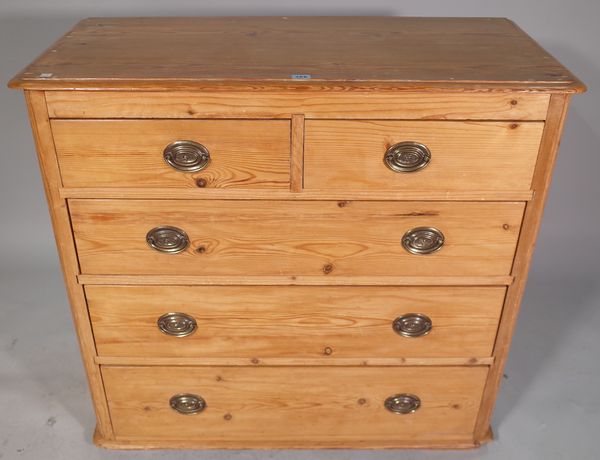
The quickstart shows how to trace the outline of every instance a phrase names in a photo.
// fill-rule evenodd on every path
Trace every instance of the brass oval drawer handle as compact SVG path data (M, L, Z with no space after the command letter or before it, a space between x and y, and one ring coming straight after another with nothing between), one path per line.
M384 163L389 169L395 172L414 172L424 168L428 165L431 159L431 151L423 144L412 141L407 141L395 144L389 147L384 154Z
M426 315L418 313L409 313L396 318L393 322L392 326L394 331L401 336L414 338L427 335L432 330L432 320Z
M415 395L406 393L402 393L391 396L386 399L384 403L384 407L389 411L393 413L400 414L410 414L415 412L419 409L421 405L421 401L419 397Z
M445 239L443 233L438 229L431 227L418 227L410 230L405 233L402 239L402 244L405 250L413 254L423 255L426 254L430 254L441 249L444 244Z
M146 236L146 240L149 246L160 252L174 254L184 251L189 246L189 239L186 232L176 227L166 226L162 226L151 229Z
M175 395L171 397L169 403L171 408L176 411L182 414L189 415L197 414L202 412L206 407L206 403L204 399L200 396L193 394L187 394L181 394Z
M170 144L163 150L163 157L166 163L178 171L187 172L194 172L199 171L207 167L210 162L210 153L206 147L196 142L188 140L180 140Z
M184 337L190 335L196 331L197 327L197 323L193 317L184 313L176 312L163 314L157 321L157 325L160 331L167 335L178 337Z

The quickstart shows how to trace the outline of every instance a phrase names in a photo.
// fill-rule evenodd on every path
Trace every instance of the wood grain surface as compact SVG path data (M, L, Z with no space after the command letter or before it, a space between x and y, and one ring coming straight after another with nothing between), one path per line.
M159 92L153 91L47 91L48 109L52 118L87 119L132 118L136 119L157 118L165 119L248 118L291 118L293 114L304 114L307 119L321 118L332 119L404 119L477 120L545 120L550 95L542 93L468 93L436 92L432 93L416 90L410 92L386 91L384 87L371 90L338 91L324 87L292 91L251 89L242 92L238 87L227 91L215 87L208 90Z
M117 440L169 439L174 441L194 439L200 447L203 441L253 440L286 441L301 447L323 441L342 444L359 438L373 444L394 442L453 441L472 441L473 428L487 372L487 367L433 367L421 368L399 367L392 368L338 367L334 368L288 367L217 367L211 368L175 367L117 367L103 366L102 369ZM197 394L206 400L206 409L201 414L181 415L169 407L169 398L180 393ZM421 406L415 413L404 415L389 413L383 405L386 398L401 393L415 394L421 399Z
M39 91L27 91L25 95L40 168L58 253L60 260L68 298L84 367L87 375L90 392L95 411L97 433L105 439L109 440L113 439L112 426L99 367L94 361L96 351L83 288L76 280L79 269L70 220L67 201L58 195L61 184L60 172L55 153L50 122L46 108L44 93Z
M514 191L480 190L404 190L397 191L375 190L310 190L304 189L299 193L292 190L273 189L211 188L148 188L144 187L138 188L109 187L97 188L69 188L60 188L59 193L62 198L76 198L153 199L191 199L199 201L214 199L244 200L249 201L279 200L300 201L308 200L319 201L337 201L341 202L356 201L419 201L424 202L437 201L530 201L533 195L533 190Z
M357 366L362 367L375 366L386 367L445 366L491 366L495 360L492 356L484 357L465 356L457 357L374 357L370 358L350 357L337 357L330 355L326 360L322 357L306 358L291 357L243 358L224 357L208 358L168 357L131 357L109 356L96 356L94 361L100 365L123 366L192 366L196 367L229 366L271 367L276 366L309 366L332 367Z
M502 287L468 288L446 287L361 287L193 286L86 286L85 291L98 353L102 356L141 357L246 357L259 359L274 357L320 358L356 357L375 358L402 357L486 357L491 355L506 288ZM429 334L421 337L402 337L393 330L392 323L397 317L414 312L427 315L434 326ZM198 329L187 337L168 336L157 328L157 319L168 312L182 312L194 318Z
M426 192L434 190L529 190L544 125L543 123L416 121L373 121L308 120L305 129L305 187L309 189L332 190L422 190ZM421 170L405 173L392 171L383 162L385 151L395 144L406 141L418 142L426 146L431 152L431 162Z
M336 202L258 202L209 200L200 203L186 200L70 200L69 204L81 270L85 274L137 274L246 276L251 275L320 275L324 277L347 276L466 276L509 275L524 207L522 203L500 203ZM437 228L444 233L446 242L440 251L426 255L409 254L401 245L402 236L410 229L424 226ZM150 248L146 241L146 233L153 228L167 225L185 230L191 243L186 251L178 254L164 254Z
M289 189L290 173L290 122L282 120L201 120L187 121L147 120L139 121L127 120L79 121L53 120L52 127L63 183L66 187L152 187L199 188L198 181L202 181L202 188L234 188ZM179 140L190 140L201 144L209 150L211 161L205 169L192 173L178 171L166 163L163 157L163 151L168 144Z
M93 275L79 274L78 279L80 284L89 285L159 285L163 284L178 285L259 286L370 286L508 286L514 282L512 275L463 276L383 276L346 276L324 277L320 275L299 276L295 275L280 275L266 276L262 275L223 276L179 275Z
M570 96L585 91L585 85L510 20L497 18L316 17L90 18L82 21L8 83L11 88L24 88L68 295L97 418L95 444L112 448L471 448L491 439L490 422L525 286ZM198 173L179 173L165 164L162 149L174 140L194 140L209 148L210 167ZM420 141L432 151L431 163L418 173L396 174L383 165L384 150L400 141ZM147 245L146 232L157 226L178 226L189 235L190 246L180 254L161 254ZM444 232L445 246L430 256L410 254L401 245L406 230L432 226ZM157 318L170 311L193 315L199 328L189 337L169 337L157 329ZM392 320L410 312L430 316L434 328L425 337L407 338L393 332ZM169 406L169 398L180 393L197 393L208 403L203 413L184 417ZM397 415L384 409L385 398L401 393L418 395L422 406L413 414Z
M535 192L534 199L527 204L524 216L524 224L520 237L512 270L516 280L508 289L494 352L497 359L495 364L491 369L485 389L484 398L476 426L475 434L476 438L483 438L491 422L492 415L507 360L512 338L517 322L535 246L536 239L541 225L544 208L550 187L553 169L557 158L560 140L570 101L570 95L553 95L551 101L540 151L540 157L534 174L533 185Z
M449 89L465 89L498 87L502 89L580 91L584 85L510 20L498 18L330 17L114 18L91 18L82 21L10 82L11 87L60 88L146 88L174 89L205 83L288 84L390 83L399 88L418 88L433 86Z

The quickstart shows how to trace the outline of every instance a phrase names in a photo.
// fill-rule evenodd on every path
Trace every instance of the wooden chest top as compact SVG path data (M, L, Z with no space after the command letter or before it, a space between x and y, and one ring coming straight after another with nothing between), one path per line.
M34 89L132 89L195 89L217 85L296 87L376 86L412 90L515 90L563 92L582 92L585 88L582 83L510 20L498 18L321 17L239 17L197 18L90 18L82 21L11 81L10 87Z

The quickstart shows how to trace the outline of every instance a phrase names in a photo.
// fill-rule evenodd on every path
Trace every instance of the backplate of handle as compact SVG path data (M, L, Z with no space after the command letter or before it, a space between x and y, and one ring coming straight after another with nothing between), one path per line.
M395 172L401 172L405 173L414 172L424 168L428 165L431 160L432 155L427 146L418 142L410 141L405 141L393 145L388 148L384 155L384 163L389 169Z
M402 238L402 244L405 250L413 254L423 255L433 253L441 249L445 241L445 237L441 231L432 227L417 227L407 231Z
M157 325L160 331L167 335L178 337L183 337L188 336L195 332L197 328L196 320L191 316L187 314L179 312L171 312L165 314L158 318Z
M211 160L209 151L205 146L194 141L188 140L178 140L168 145L163 152L163 158L168 165L181 172L194 172L202 170L207 167Z
M179 228L170 226L161 226L151 229L146 236L146 240L149 246L159 252L171 254L179 253L185 250L189 244L189 238L185 231Z
M189 393L183 394L178 394L171 397L169 401L170 407L177 412L186 415L191 415L200 413L205 410L206 406L206 402L201 396Z
M395 319L392 324L393 330L398 334L404 337L416 338L427 335L432 330L432 320L426 315L419 313L407 313Z
M386 399L384 403L384 407L389 411L396 414L410 414L415 412L419 409L421 405L421 401L419 397L415 395L406 393L402 393L391 396Z

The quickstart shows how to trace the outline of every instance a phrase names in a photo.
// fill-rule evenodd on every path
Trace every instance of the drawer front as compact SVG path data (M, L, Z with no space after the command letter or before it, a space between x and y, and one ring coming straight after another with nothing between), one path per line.
M401 276L459 276L508 275L510 271L524 207L524 203L358 202L209 201L167 200L70 200L69 204L81 271L86 274L240 275ZM180 253L165 253L150 247L148 240L161 240L170 248L168 239L175 238ZM412 254L403 245L407 238L410 247L441 248L431 254ZM432 227L443 233L443 241L432 233L411 230Z
M439 190L490 191L529 190L539 148L544 123L538 122L515 123L511 122L389 121L307 120L305 132L305 170L304 185L306 189L339 190ZM387 151L390 167L384 162ZM420 144L416 151L414 143Z
M112 422L117 439L162 439L206 441L217 440L272 440L296 442L325 440L330 441L359 439L384 441L455 440L471 439L488 367L378 367L295 367L123 367L103 367L102 371ZM198 396L204 401L203 411L192 415L179 413L170 406L171 397L183 394ZM384 405L385 399L399 395L413 395L419 397L420 405L413 413L401 414L389 411ZM405 399L407 408L415 408L414 399ZM181 409L181 398L172 402ZM200 409L201 403L194 406Z
M52 128L64 187L167 187L289 189L290 123L286 120L113 120L52 120ZM193 141L205 147L209 158L208 165L202 158L198 159L197 147L187 145L188 150L171 150L171 165L165 160L165 148L176 141ZM204 167L196 172L187 170Z
M486 357L491 355L505 291L505 287L409 287L201 286L85 286L86 294L98 353L102 356L141 357L236 357L257 358L282 357L306 358L353 357Z

